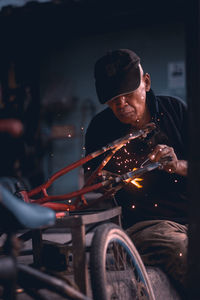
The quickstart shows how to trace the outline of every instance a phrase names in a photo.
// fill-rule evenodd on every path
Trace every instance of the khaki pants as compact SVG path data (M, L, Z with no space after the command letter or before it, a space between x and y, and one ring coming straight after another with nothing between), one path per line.
M186 288L187 255L187 247L188 243L187 230L187 226L176 223L172 221L162 220L152 220L150 221L143 221L136 224L126 230L127 234L129 235L141 256L143 261L145 265L158 266L171 278L175 285L178 290L184 292Z

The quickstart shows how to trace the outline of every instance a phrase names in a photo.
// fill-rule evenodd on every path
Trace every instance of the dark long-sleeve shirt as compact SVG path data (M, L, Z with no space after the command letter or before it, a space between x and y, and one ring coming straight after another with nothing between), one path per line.
M173 147L178 159L183 159L187 160L187 112L186 105L179 99L169 96L155 96L151 89L147 94L147 104L153 121L156 125L156 129L145 138L133 140L118 151L116 153L106 166L105 169L118 174L122 174L140 166L157 144L164 144ZM175 174L170 174L161 170L155 170L144 175L141 182L142 188L138 188L131 184L128 185L117 193L116 198L120 206L122 206L123 222L125 228L130 226L139 221L154 219L166 219L176 221L182 223L187 223L187 218L188 204L186 196L186 178ZM89 126L86 135L85 145L86 149L86 155L93 152L127 133L131 128L131 126L120 122L115 116L109 107L94 117ZM84 167L85 171L96 169L106 154L104 154L89 162Z

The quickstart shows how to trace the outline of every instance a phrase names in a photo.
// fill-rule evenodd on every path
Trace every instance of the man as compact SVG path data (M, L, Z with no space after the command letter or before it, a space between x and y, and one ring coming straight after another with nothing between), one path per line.
M118 203L122 208L122 218L123 226L133 241L142 257L145 264L160 266L171 278L178 288L182 289L185 285L187 246L187 209L186 186L187 164L187 130L186 107L182 101L173 97L161 96L155 96L151 88L150 74L144 72L140 63L140 59L133 51L126 49L119 49L108 53L97 61L95 67L95 81L97 94L101 104L107 103L108 107L93 118L86 133L86 155L100 148L110 142L128 133L130 129L140 129L150 122L156 123L156 129L145 138L133 140L117 152L104 169L113 173L122 174L139 167L146 159L155 162L169 155L172 159L164 165L163 170L155 170L144 175L141 182L143 188L138 188L131 184L127 184L125 188L118 192L116 196ZM102 160L102 156L91 161L84 166L85 172L94 170Z

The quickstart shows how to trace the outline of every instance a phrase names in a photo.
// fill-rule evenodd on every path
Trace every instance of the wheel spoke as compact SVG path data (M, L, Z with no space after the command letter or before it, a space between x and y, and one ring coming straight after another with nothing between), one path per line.
M105 224L98 226L100 227L95 233L92 244L91 257L91 276L94 299L98 300L154 300L153 292L144 266L136 249L125 232L121 230L118 226L111 224Z

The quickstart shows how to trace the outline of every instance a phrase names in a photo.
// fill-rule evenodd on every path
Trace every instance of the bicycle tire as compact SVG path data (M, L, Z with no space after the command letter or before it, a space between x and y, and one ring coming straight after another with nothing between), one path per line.
M152 288L144 265L136 248L126 233L118 226L111 223L98 225L93 237L90 255L90 272L93 297L94 300L150 300L155 300Z

